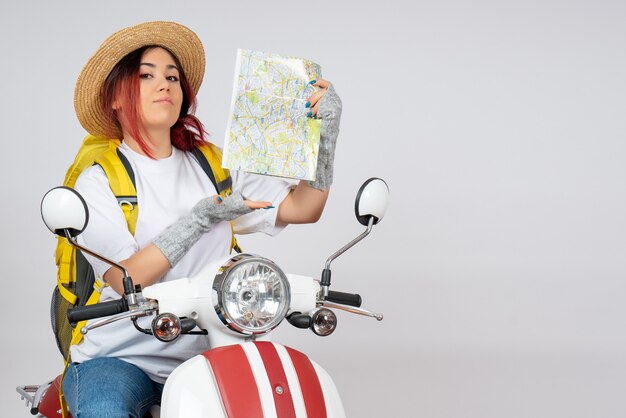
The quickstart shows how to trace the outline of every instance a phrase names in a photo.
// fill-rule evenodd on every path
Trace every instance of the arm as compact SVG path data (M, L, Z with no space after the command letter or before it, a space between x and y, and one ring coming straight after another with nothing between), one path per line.
M224 221L230 221L253 210L270 206L271 202L259 202L244 200L240 194L236 193L226 198L215 196L201 199L192 209L188 215L184 216L168 227L150 244L121 262L133 279L134 284L139 284L143 287L153 284L166 274L170 268L176 265L180 260L199 239L204 234L210 231L214 226ZM122 273L116 268L110 267L104 275L106 281L119 294L123 294Z
M126 220L109 185L108 179L101 167L96 165L85 170L78 178L75 184L75 188L83 197L88 205L89 213L89 225L78 238L81 244L101 255L112 260L117 261L126 268L136 284L147 286L155 282L163 276L170 268L168 261L160 251L151 244L141 250L135 238L129 231ZM108 284L119 294L123 294L122 273L108 264L90 256L85 255L97 274L103 277Z
M167 273L171 266L168 260L163 253L152 243L127 259L120 262L121 265L125 267L132 279L134 284L140 284L142 288L150 285L156 282ZM122 281L123 277L121 271L114 267L110 267L103 276L105 280L120 296L124 293Z
M317 222L320 218L326 203L329 194L329 190L321 190L311 187L304 181L300 181L297 187L289 192L278 208L277 222L284 224L293 224L312 223Z
M336 141L338 136L342 107L341 101L333 87L328 81L320 79L313 85L321 88L309 98L307 103L310 108L309 117L319 117L322 123L315 181L300 181L297 187L290 192L278 207L277 222L284 224L311 223L317 222L320 218L326 203L333 178L333 170Z
M78 238L81 244L101 255L122 264L133 278L134 283L149 286L162 278L187 252L203 234L213 229L218 223L231 220L254 209L270 206L270 202L256 202L242 199L238 193L224 199L216 197L202 198L187 213L183 212L179 219L173 218L168 223L161 223L157 235L140 245L133 235L129 232L127 222L109 185L108 178L100 166L94 166L85 170L76 181L75 188L84 197L89 209L89 226ZM96 274L102 276L112 289L119 294L123 294L122 273L107 263L86 255Z
M136 282L145 285L158 280L168 269L161 263L155 261L154 249L146 248L141 250L134 236L129 232L126 220L109 185L108 179L101 167L96 165L88 168L79 176L75 184L75 188L83 197L88 205L89 213L89 225L78 238L80 243L95 252L107 258L118 262L123 265ZM95 273L105 279L117 293L122 294L123 288L121 279L122 275L116 268L112 268L109 264L85 254ZM144 263L144 254L148 256Z

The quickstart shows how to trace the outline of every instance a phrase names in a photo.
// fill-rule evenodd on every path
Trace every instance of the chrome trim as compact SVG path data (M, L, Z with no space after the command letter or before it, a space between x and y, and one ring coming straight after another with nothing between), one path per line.
M39 385L33 385L19 386L15 388L20 395L22 400L25 400L27 407L30 407L31 414L35 415L39 413L39 406L43 397L52 384L52 381L45 384Z
M359 308L346 306L333 303L326 301L320 301L317 306L322 306L346 311L348 312L371 317L376 319L379 321L383 320L383 314L378 314Z
M110 260L86 248L78 243L76 237L72 237L68 238L70 236L68 230L65 230L66 234L66 238L69 241L71 245L92 256L97 259L115 267L121 271L124 277L128 277L128 273L126 269L121 265Z
M149 316L158 310L158 302L154 300L147 300L141 304L135 306L129 307L129 311L102 318L95 321L88 325L84 326L80 329L81 334L85 335L91 330L125 318Z
M326 261L325 266L326 269L330 269L330 265L332 261L341 255L360 241L368 235L371 231L373 227L374 223L373 217L370 219L365 232L364 232L351 241L343 247L330 256Z
M170 342L176 340L181 334L182 330L182 326L180 318L177 315L167 312L157 315L152 321L151 326L151 330L154 337L158 340L164 342ZM157 323L159 319L164 317L168 317L175 323L177 327L177 331L176 335L168 339L164 339L159 337L157 331Z
M327 259L325 265L325 270L330 270L331 262L344 253L356 244L367 236L371 231L373 227L374 223L374 217L372 216L369 220L366 230L361 234L344 246L338 250ZM328 285L321 285L321 299L324 300L328 297L329 287Z
M72 237L69 229L64 229L65 237L71 245L88 254L118 269L122 272L123 276L123 283L124 291L127 295L127 302L134 302L135 300L131 295L135 293L132 281L129 276L127 271L122 265L110 260L99 254L92 251L85 247L80 245L77 241L77 237Z
M276 328L286 316L289 310L291 293L289 282L284 272L272 261L261 256L246 253L242 253L232 257L221 266L216 273L212 287L212 294L213 306L218 317L225 326L237 333L249 336L258 336L266 334ZM228 277L230 272L240 265L249 263L251 262L260 262L267 265L276 271L282 279L284 285L286 302L283 309L283 312L279 312L276 317L280 319L271 327L262 331L247 330L236 324L225 309L223 302L223 293L222 286Z
M311 317L311 325L310 327L313 333L319 336L323 337L331 335L337 327L338 323L338 319L335 313L330 309L325 308L321 308L316 311ZM333 318L334 325L329 329L322 329L323 332L319 332L318 329L319 327L317 322L319 317L323 314L329 316Z

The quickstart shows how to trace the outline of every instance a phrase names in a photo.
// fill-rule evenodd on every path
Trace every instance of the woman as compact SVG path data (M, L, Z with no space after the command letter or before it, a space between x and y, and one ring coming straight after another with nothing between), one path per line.
M333 158L342 104L328 81L318 80L313 84L319 88L309 99L310 117L321 118L322 126L316 181L302 181L295 187L275 178L233 172L233 194L225 198L218 197L215 188L188 150L205 139L202 125L193 115L195 100L204 72L204 52L201 42L190 29L172 22L149 22L121 30L107 39L88 62L79 76L75 94L76 113L81 123L91 135L121 138L120 152L129 160L135 175L140 210L134 236L129 232L124 216L111 190L105 172L98 166L89 167L78 178L75 187L84 197L90 210L89 226L80 237L84 245L107 257L121 262L137 284L143 287L159 282L194 276L209 260L229 254L231 241L231 220L236 233L264 232L273 236L288 224L316 222L322 213L332 181ZM182 362L208 348L208 340L203 336L184 338L165 344L136 331L129 321L120 321L89 332L81 343L71 347L72 362L62 383L65 397L73 416L140 417L159 400L165 378ZM102 292L100 301L118 299L123 292L121 273L105 263L89 258L94 270L108 285Z

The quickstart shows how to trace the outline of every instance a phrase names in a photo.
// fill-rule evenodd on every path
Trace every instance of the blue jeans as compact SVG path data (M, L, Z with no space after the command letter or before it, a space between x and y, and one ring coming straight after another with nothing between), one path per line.
M82 363L72 363L68 368L63 381L63 390L65 398L73 418L81 418L85 417L94 418L100 417L115 418L142 418L147 411L154 405L160 403L163 385L152 381L141 369L120 359L104 357L90 360Z

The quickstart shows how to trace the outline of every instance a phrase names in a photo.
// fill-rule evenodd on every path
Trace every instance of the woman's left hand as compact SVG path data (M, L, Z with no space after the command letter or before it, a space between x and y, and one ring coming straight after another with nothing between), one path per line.
M329 81L322 79L318 79L312 85L320 88L312 94L307 101L310 110L307 116L312 117L318 117L318 112L320 118L329 117L331 118L340 116L341 110L341 101L335 92L334 89ZM320 104L328 104L331 106L324 106L320 114ZM327 93L330 93L326 99L322 100ZM324 112L324 108L328 108L328 111Z
M332 84L326 80L321 79L312 84L320 89L312 94L307 103L310 103L311 110L307 116L311 117L315 117L321 121L320 139L316 172L316 180L306 182L309 186L319 190L328 190L333 181L333 172L335 148L338 135L342 109L342 103Z

